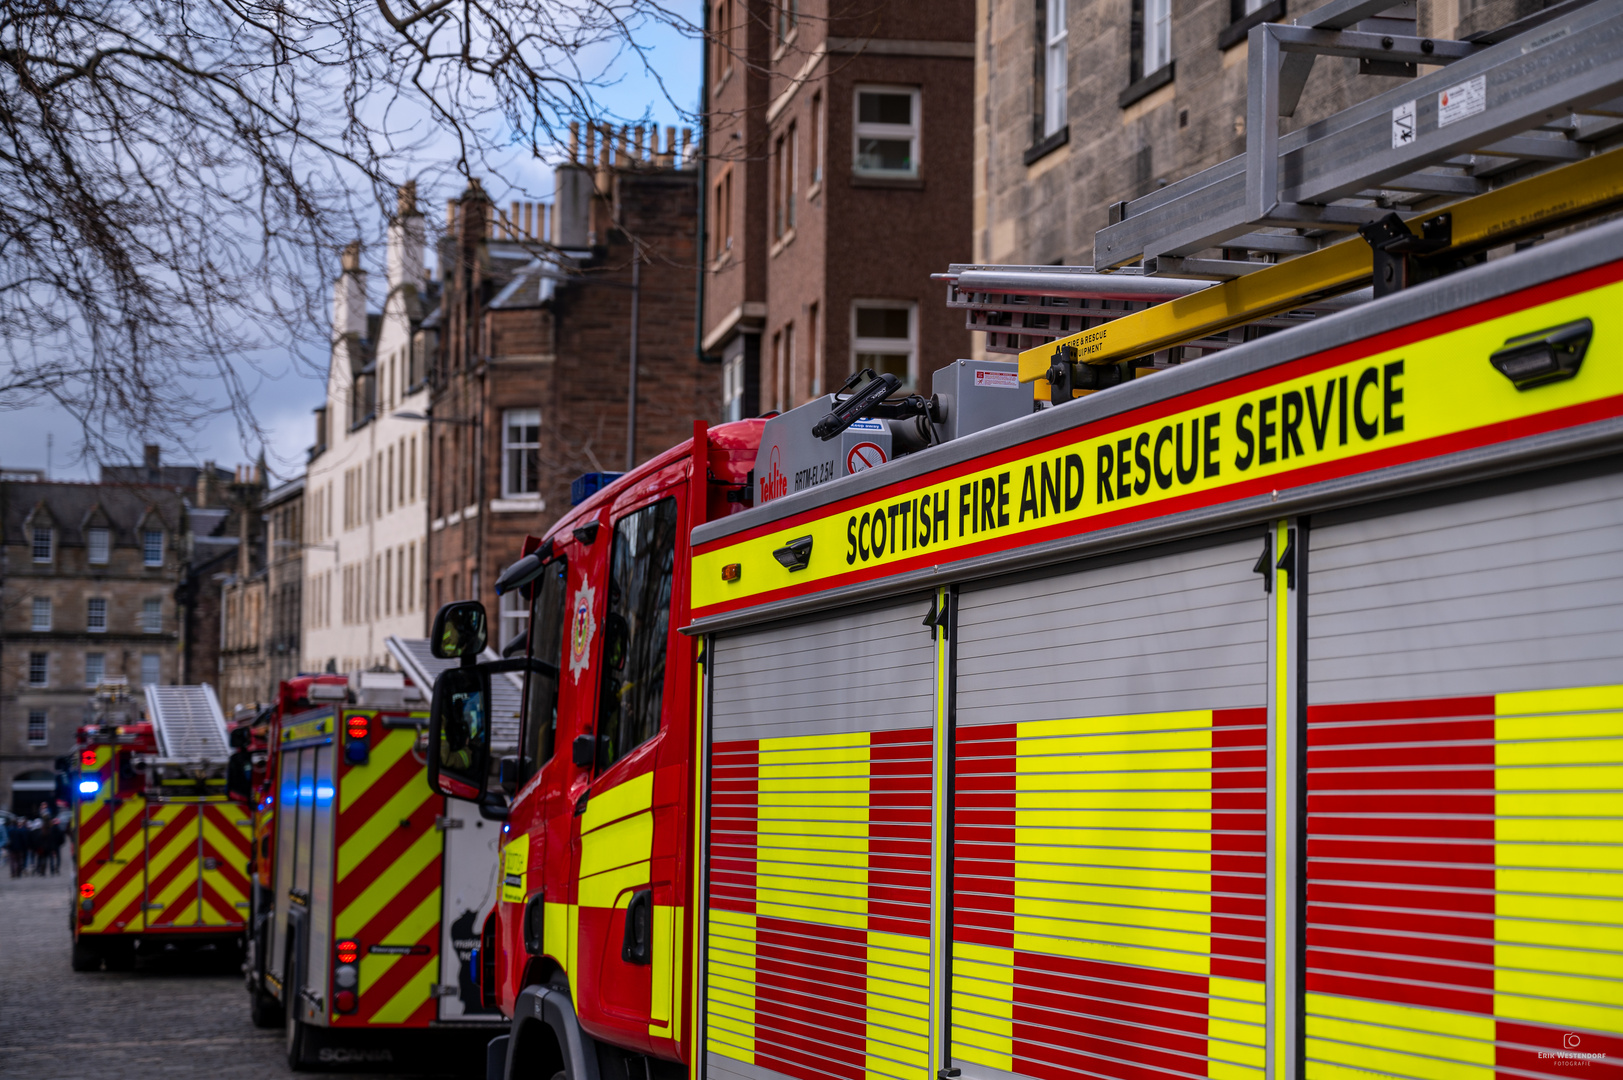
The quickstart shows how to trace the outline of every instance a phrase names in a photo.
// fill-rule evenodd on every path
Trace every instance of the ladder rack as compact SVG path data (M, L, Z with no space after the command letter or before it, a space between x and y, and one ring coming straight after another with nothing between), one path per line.
M198 686L168 686L148 685L145 689L149 717L154 725L160 759L198 764L223 765L231 755L224 717L212 686L205 684Z
M986 333L988 353L1020 354L1020 379L1037 382L1037 398L1049 398L1046 374L1059 346L1075 346L1077 362L1159 368L1198 357L1479 261L1494 247L1528 239L1623 205L1623 0L1566 0L1506 27L1459 42L1414 37L1414 7L1385 0L1333 0L1289 25L1261 23L1248 33L1247 153L1111 209L1111 223L1095 235L1093 268L954 265L946 275L949 307L965 309L968 329ZM1443 66L1301 130L1280 137L1277 117L1292 114L1317 55L1357 57L1371 74L1407 73L1424 64Z

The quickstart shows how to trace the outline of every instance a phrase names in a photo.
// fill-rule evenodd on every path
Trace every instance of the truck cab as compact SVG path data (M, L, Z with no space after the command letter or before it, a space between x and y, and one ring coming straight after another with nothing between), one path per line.
M493 1044L493 1075L594 1076L606 1054L642 1059L648 1073L692 1060L689 1032L697 723L700 710L696 645L679 631L687 613L688 536L695 525L746 507L762 424L746 420L709 429L696 423L695 438L651 460L573 508L546 536L527 540L524 557L497 584L498 591L523 590L532 611L525 655L493 664L472 664L477 647L437 681L430 733L430 780L443 794L482 802L488 813L504 816L502 897L483 929L479 968L485 993L514 1022L509 1047ZM478 700L497 670L525 671L525 706L518 754L492 761ZM483 609L475 602L447 605L436 619L430 642L441 657L483 642Z

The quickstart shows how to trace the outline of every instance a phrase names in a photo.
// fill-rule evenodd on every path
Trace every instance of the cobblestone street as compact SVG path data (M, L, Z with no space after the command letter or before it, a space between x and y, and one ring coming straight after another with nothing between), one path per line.
M0 1075L43 1080L75 1080L87 1076L118 1076L127 1080L272 1080L291 1078L283 1057L283 1034L252 1027L240 971L198 961L143 960L135 972L78 974L70 970L70 937L67 924L72 879L66 875L54 878L0 878ZM390 1080L372 1072L370 1080Z

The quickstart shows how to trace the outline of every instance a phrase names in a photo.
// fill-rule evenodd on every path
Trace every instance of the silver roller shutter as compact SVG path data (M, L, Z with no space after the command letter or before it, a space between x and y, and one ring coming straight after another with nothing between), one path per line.
M935 1005L931 896L935 640L922 622L930 603L924 598L824 619L719 637L711 648L710 888L707 905L707 1065L711 1077L823 1076L847 1080L929 1080L932 1073L930 1019Z
M1268 604L1255 565L1264 537L1254 537L962 591L958 610L951 1022L953 1062L972 1080L1005 1077L1261 1076L1264 1057L1265 856Z
M1590 465L1588 475L1523 479L1517 489L1480 489L1446 504L1394 506L1318 523L1309 534L1308 861L1306 1075L1356 1068L1403 1076L1570 1075L1623 1054L1623 685L1623 475Z

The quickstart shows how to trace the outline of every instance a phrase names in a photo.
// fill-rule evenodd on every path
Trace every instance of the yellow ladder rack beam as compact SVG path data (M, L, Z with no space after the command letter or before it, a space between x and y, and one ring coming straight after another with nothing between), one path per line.
M1361 237L1355 236L1321 249L1020 353L1018 374L1022 382L1035 381L1038 400L1050 399L1045 376L1057 347L1074 345L1081 361L1096 365L1120 363L1233 328L1367 283L1372 275L1373 251ZM1564 224L1623 200L1623 151L1622 147L1425 213L1407 223L1418 236L1421 222L1452 214L1450 251L1481 249Z

